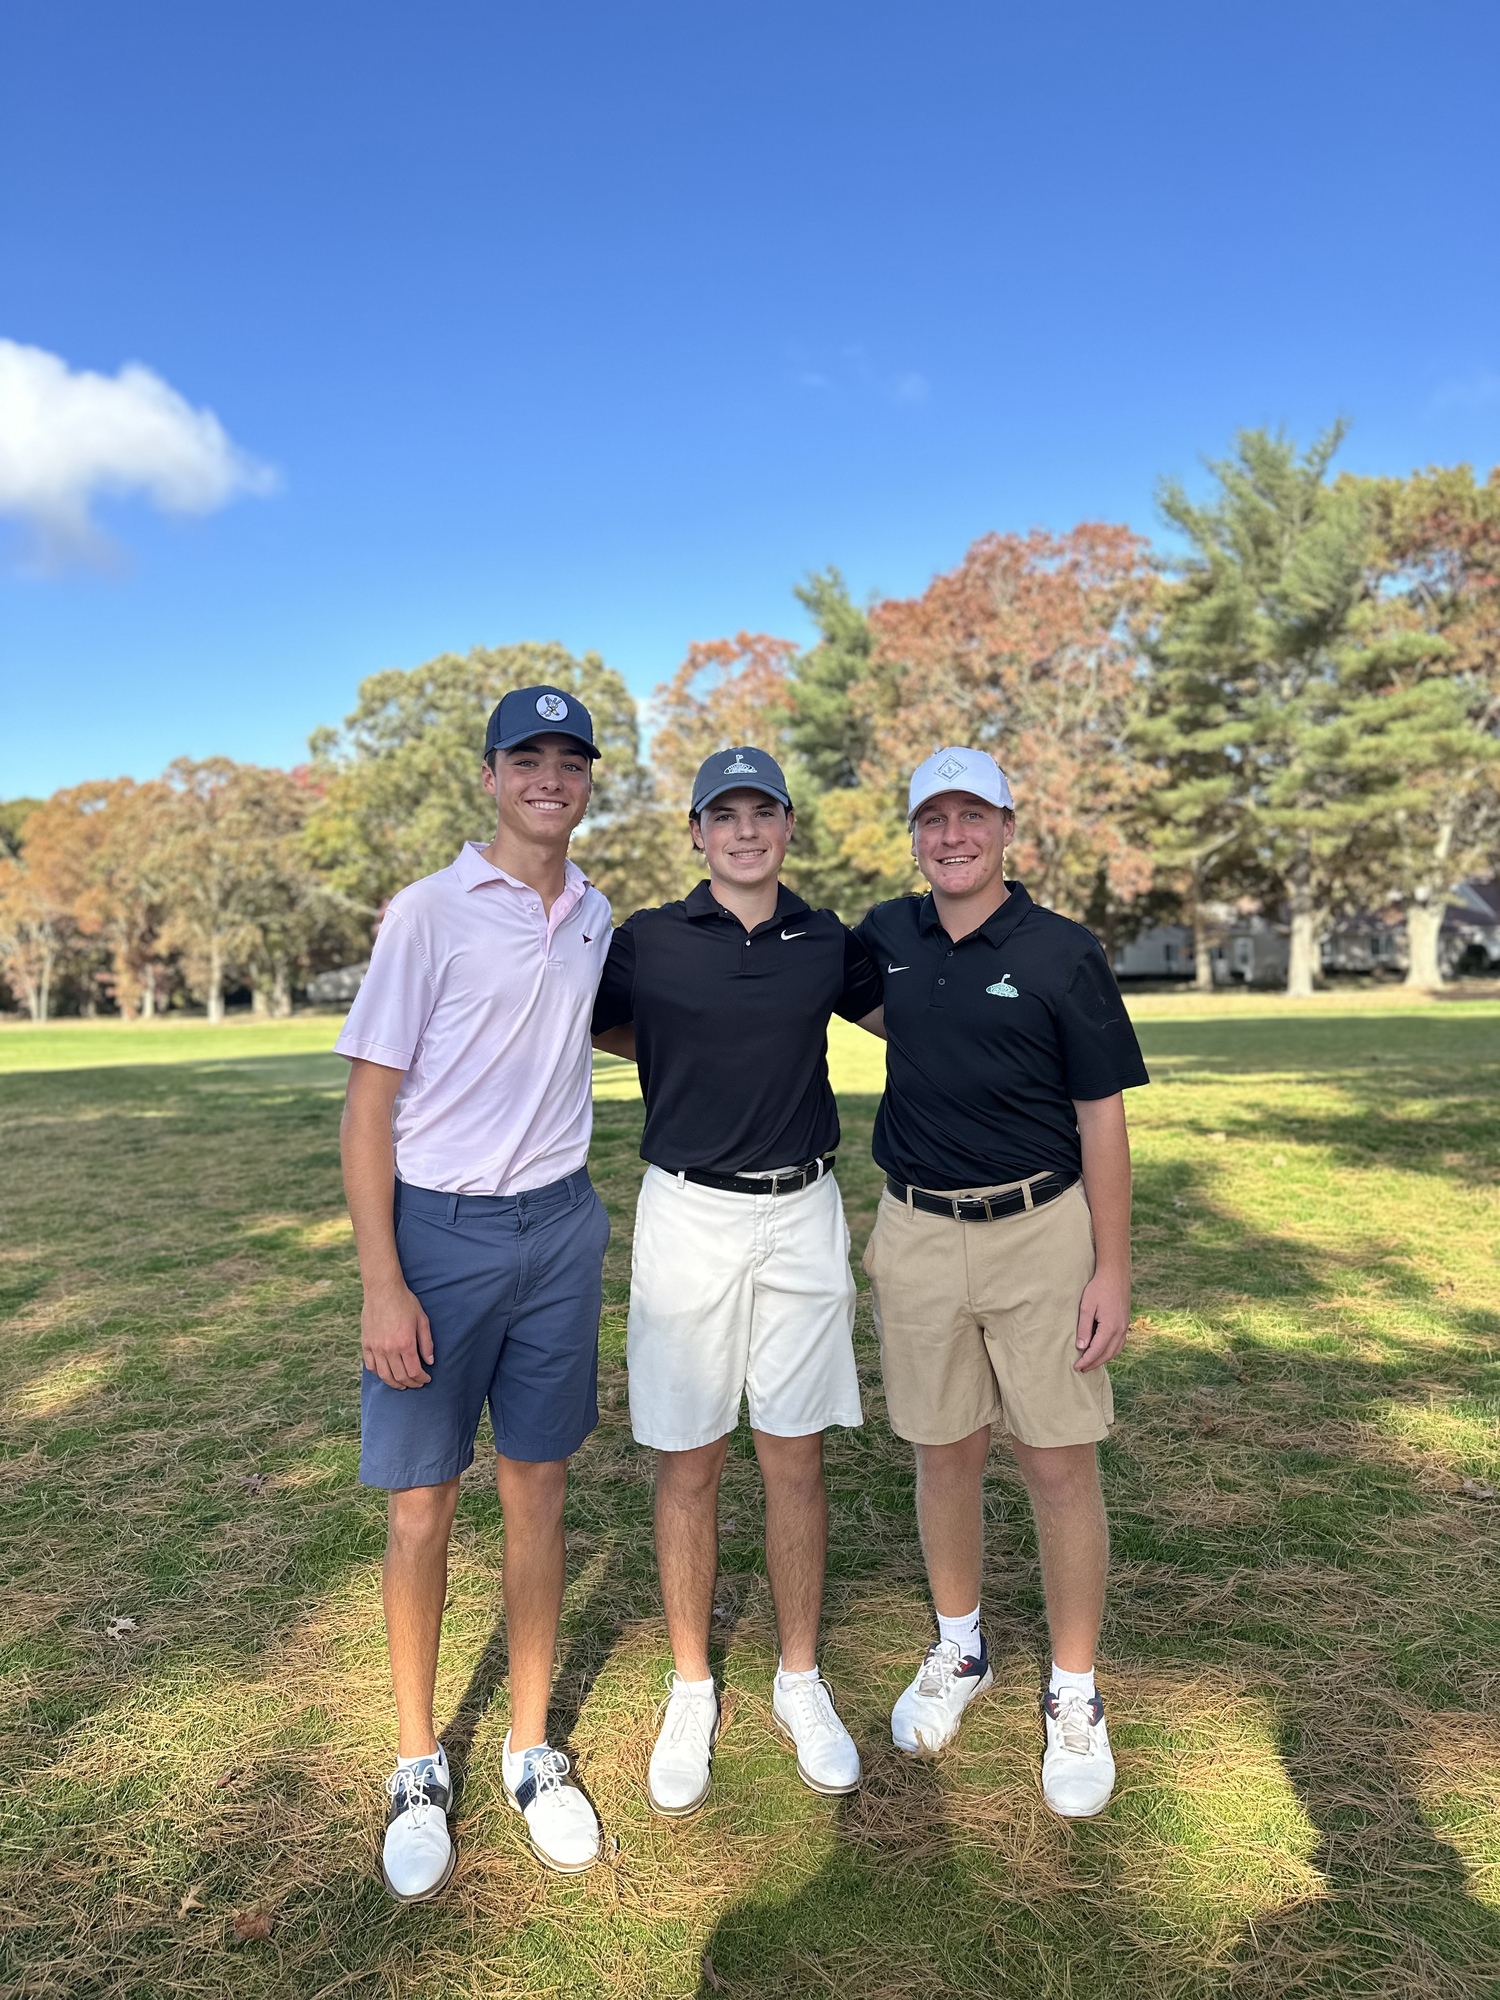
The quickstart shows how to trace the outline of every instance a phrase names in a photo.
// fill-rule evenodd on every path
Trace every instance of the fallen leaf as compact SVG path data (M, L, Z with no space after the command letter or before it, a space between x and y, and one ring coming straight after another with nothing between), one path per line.
M262 1941L270 1938L272 1929L272 1918L270 1912L264 1909L254 1909L237 1914L233 1917L231 1926L234 1937L241 1942Z
M179 1917L185 1916L191 1911L203 1909L204 1905L199 1900L196 1886L190 1888L182 1898L177 1911Z
M1473 1479L1466 1479L1461 1482L1460 1490L1465 1496L1475 1499L1488 1501L1496 1498L1496 1488L1492 1485Z
M263 1473L241 1476L240 1483L245 1492L253 1497L258 1497L264 1494L270 1483L270 1476Z
M220 1775L215 1782L217 1788L224 1788L231 1784L240 1774L239 1767L234 1767Z
M137 1630L137 1622L132 1616L113 1616L107 1623L105 1635L107 1639L117 1642L127 1634Z
M703 1975L707 1980L714 1991L724 1990L724 1982L715 1969L710 1955L705 1951L701 1961L701 1968Z

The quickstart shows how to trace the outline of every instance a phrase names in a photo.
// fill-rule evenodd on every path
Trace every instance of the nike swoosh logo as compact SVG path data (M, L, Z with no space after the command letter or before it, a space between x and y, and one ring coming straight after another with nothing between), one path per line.
M789 933L783 929L781 935L782 941L789 941L796 938L804 937L807 933Z
M901 972L911 968L908 966L898 966L894 964L888 964L887 970L887 974Z

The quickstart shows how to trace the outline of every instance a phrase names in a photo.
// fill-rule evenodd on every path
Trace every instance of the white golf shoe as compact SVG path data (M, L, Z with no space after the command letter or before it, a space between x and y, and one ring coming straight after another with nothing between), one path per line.
M918 1673L896 1702L890 1721L895 1748L911 1755L936 1755L954 1738L969 1703L993 1685L993 1675L985 1639L981 1636L979 1657L961 1656L957 1643L943 1640L929 1647Z
M705 1690L690 1685L674 1672L669 1677L670 1692L648 1770L648 1801L653 1812L666 1817L686 1817L698 1811L708 1798L711 1781L711 1760L720 1725L719 1702L711 1682Z
M1042 1703L1046 1737L1042 1774L1044 1800L1053 1812L1064 1818L1089 1818L1100 1813L1110 1798L1117 1773L1104 1719L1104 1699L1096 1693L1091 1699L1075 1688L1045 1695Z
M457 1856L448 1828L447 1815L452 1789L447 1759L440 1745L434 1754L398 1768L386 1782L390 1802L382 1854L382 1875L388 1894L403 1904L419 1903L437 1896L451 1878Z
M820 1676L798 1677L787 1682L779 1672L773 1684L773 1720L796 1749L798 1774L812 1790L827 1795L844 1795L859 1789L862 1773L858 1749L835 1710L830 1689Z
M543 1743L518 1754L511 1752L508 1730L502 1748L502 1776L507 1797L525 1819L533 1852L544 1865L560 1873L581 1873L596 1863L600 1849L600 1826L591 1803L577 1786L567 1781L571 1767L567 1755Z

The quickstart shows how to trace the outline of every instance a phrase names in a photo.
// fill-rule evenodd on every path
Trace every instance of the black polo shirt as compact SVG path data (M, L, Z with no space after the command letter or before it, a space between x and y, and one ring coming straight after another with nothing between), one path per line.
M1021 884L1012 882L1006 902L977 930L955 945L941 926L931 893L875 905L854 932L871 950L883 980L888 1075L872 1138L875 1162L902 1182L940 1191L994 1185L1052 1171L1076 1178L1082 1167L1074 1100L1099 1099L1149 1081L1136 1037L1103 951L1088 929L1034 903Z
M773 918L747 932L739 919L721 906L705 880L685 900L634 913L613 935L594 1011L594 1033L633 1022L640 1079L646 1110L641 1157L671 1172L692 1169L724 1174L757 1172L802 1164L834 1149L840 1124L827 1072L826 1031L831 1012L855 1021L881 1004L881 980L868 954L831 910L815 910L782 885Z

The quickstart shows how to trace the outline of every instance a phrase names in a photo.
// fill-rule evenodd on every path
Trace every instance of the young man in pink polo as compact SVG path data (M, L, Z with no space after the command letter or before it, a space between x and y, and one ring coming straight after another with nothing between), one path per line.
M382 1863L388 1893L406 1904L437 1896L454 1870L449 1764L434 1731L433 1700L451 1523L483 1408L490 1407L506 1536L503 1581L513 1717L501 1751L504 1786L544 1864L567 1873L591 1867L599 1852L599 1826L562 1753L547 1744L547 1708L564 1581L563 1507L567 1460L596 1425L597 1338L608 1219L585 1169L591 1130L590 1014L610 938L610 905L566 856L570 836L588 805L595 748L588 710L561 689L535 686L506 694L489 720L482 778L498 809L494 841L466 843L451 866L400 891L384 915L368 972L336 1047L352 1063L342 1130L345 1184L364 1286L361 1481L390 1492L383 1595L399 1732Z

